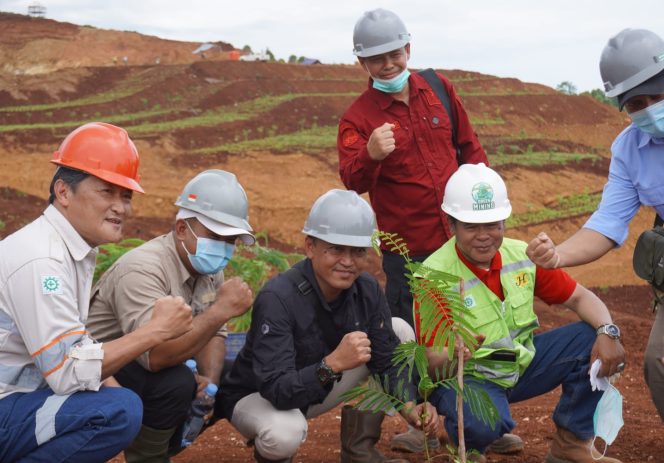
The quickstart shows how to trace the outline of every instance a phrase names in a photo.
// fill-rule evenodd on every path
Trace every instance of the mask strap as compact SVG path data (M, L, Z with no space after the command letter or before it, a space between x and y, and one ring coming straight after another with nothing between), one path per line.
M198 237L193 230L187 221L188 220L183 219L188 228L193 235L196 239L198 242ZM184 243L184 240L181 240L180 242L187 255L193 255L193 254L189 252Z
M604 444L604 449L602 453L599 457L596 458L592 451L593 447L597 450L594 444L595 444L595 440L597 439L597 436L594 436L591 445L591 454L592 458L596 461L600 460L605 456L608 449L608 446L606 442Z

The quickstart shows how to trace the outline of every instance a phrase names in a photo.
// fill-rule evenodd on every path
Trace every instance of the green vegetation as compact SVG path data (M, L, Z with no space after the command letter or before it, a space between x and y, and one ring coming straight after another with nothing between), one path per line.
M587 214L593 212L597 207L601 198L602 192L595 193L586 193L559 197L555 204L550 207L523 213L511 216L507 221L507 227L515 227L535 224L550 220L559 219L582 214Z
M117 259L130 250L144 243L143 240L136 238L129 238L117 243L110 243L99 246L99 253L97 257L96 267L95 269L93 281L96 282L99 278Z
M473 126L490 125L500 125L505 124L505 120L498 116L494 118L483 117L481 118L470 116L470 121Z
M6 107L0 108L0 112L19 112L46 111L54 109L61 109L71 107L91 105L110 102L133 95L143 90L143 88L133 87L123 89L118 89L108 92L96 94L95 95L79 99L46 104L18 106Z
M577 93L577 88L572 82L568 81L564 81L562 82L556 86L556 91L558 91L564 94L569 95L576 95Z
M583 92L579 95L585 96L589 96L604 104L617 108L618 107L617 98L611 98L607 97L605 93L601 89L597 88L592 90L589 92Z
M4 230L6 228L6 224L1 219L0 221L0 231Z
M595 161L600 160L601 156L590 153L565 153L552 151L542 152L527 151L526 153L512 154L496 153L489 156L492 166L512 165L527 166L532 167L536 166L557 165L564 165L577 162L588 159Z
M239 276L249 285L255 296L266 281L278 273L288 270L295 263L303 259L303 255L292 253L286 253L268 247L268 241L266 233L258 233L257 242L254 246L239 246L225 271L225 277ZM246 332L249 328L251 321L251 309L241 316L233 319L229 322L230 330L236 332ZM264 240L264 245L259 244L260 239Z
M193 153L206 154L221 152L240 153L256 150L286 151L298 149L305 150L308 152L318 152L329 149L335 149L336 145L337 130L337 126L322 126L303 130L287 134L271 136L210 147L203 148L195 151Z

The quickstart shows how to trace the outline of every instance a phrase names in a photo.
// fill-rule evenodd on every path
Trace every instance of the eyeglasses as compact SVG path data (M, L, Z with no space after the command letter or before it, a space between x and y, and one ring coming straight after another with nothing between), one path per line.
M348 253L349 253L352 258L362 258L367 255L368 249L363 247L358 247L338 245L330 245L325 248L324 252L332 257L336 258L340 258Z

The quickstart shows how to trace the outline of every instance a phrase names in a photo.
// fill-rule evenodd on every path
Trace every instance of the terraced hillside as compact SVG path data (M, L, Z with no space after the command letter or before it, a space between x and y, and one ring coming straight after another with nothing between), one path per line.
M44 198L52 167L46 160L69 130L87 121L100 120L126 127L139 146L142 157L142 174L148 194L136 200L135 214L144 219L165 219L173 212L171 205L184 180L204 168L219 167L234 171L248 191L251 202L251 219L257 229L269 231L273 240L296 246L300 243L299 231L313 198L329 188L339 186L335 143L337 123L342 112L366 86L366 76L358 66L306 66L275 63L252 63L216 60L188 64L74 68L37 75L11 75L12 87L0 90L0 184ZM626 122L618 112L585 96L565 96L548 87L464 71L442 71L454 82L468 109L472 121L493 165L507 177L516 211L511 223L517 236L528 238L540 228L550 229L555 237L563 237L584 220L597 202L608 167L609 144ZM595 284L613 284L637 281L618 264L614 272L603 272L600 280L592 266L580 271Z

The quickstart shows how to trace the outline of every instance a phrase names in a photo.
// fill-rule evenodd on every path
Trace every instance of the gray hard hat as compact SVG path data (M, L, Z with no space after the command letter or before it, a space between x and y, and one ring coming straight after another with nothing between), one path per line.
M357 247L371 247L373 234L376 228L375 215L369 204L355 192L348 190L332 189L318 198L312 207L302 232L307 235L318 238L326 242L333 244Z
M196 217L203 216L203 225L214 232L218 229L223 231L225 226L243 232L238 234L250 235L253 239L252 229L248 222L248 200L245 192L234 174L222 170L212 169L201 172L189 181L176 201L175 206L197 213ZM221 235L227 235L230 233L217 233ZM211 219L212 223L204 219Z
M409 43L411 37L406 28L402 20L393 12L381 8L365 12L355 25L353 34L354 54L359 57L368 57L378 55L398 49Z
M628 98L635 95L628 93L664 70L664 42L656 33L643 29L625 29L609 40L601 55L600 64L600 73L603 80L605 90L607 97L619 97L620 108Z

